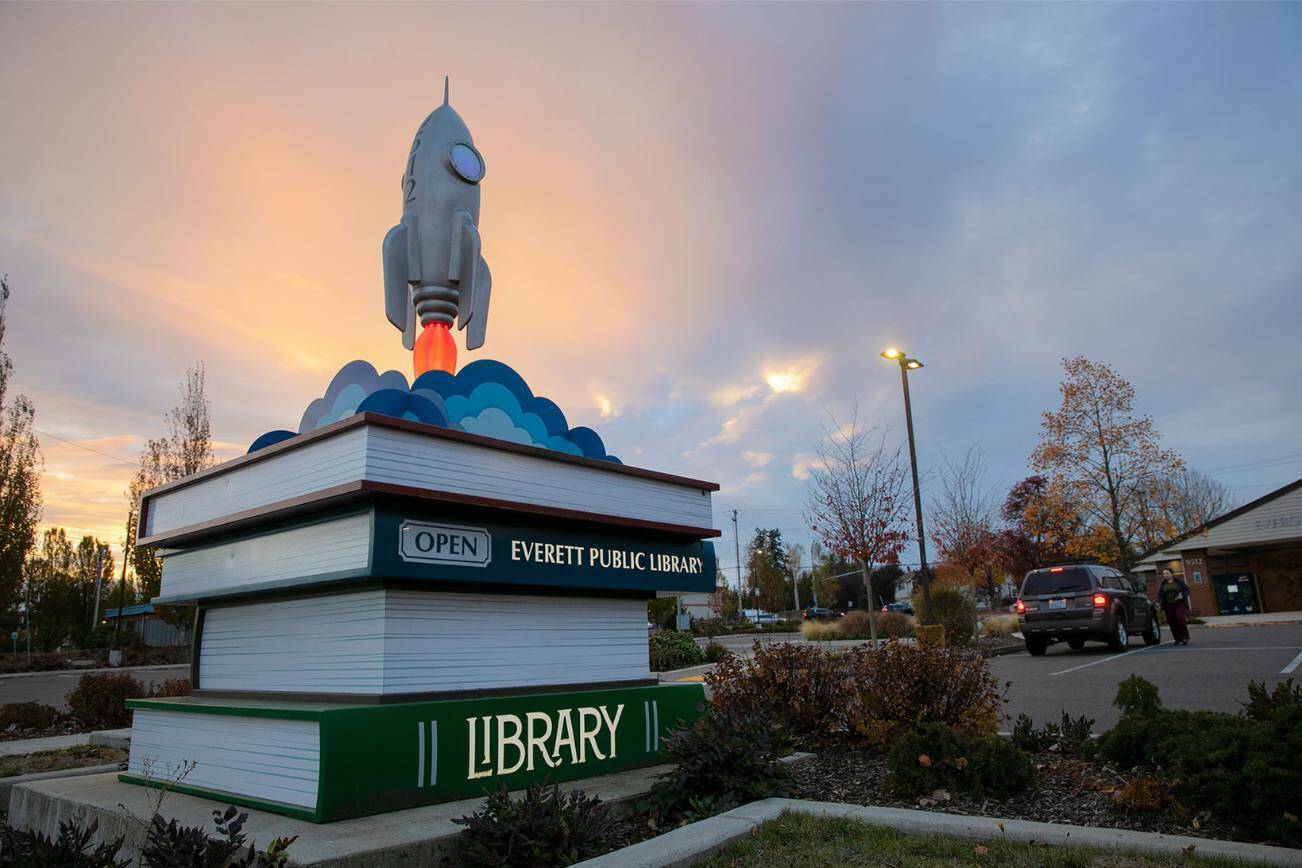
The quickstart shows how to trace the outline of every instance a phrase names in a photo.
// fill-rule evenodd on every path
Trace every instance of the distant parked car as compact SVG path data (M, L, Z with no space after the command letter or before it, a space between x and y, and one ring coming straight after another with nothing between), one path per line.
M911 604L906 602L892 602L883 606L881 610L884 613L892 612L905 614L911 616L915 614L915 611Z
M808 606L803 611L803 620L816 620L820 621L833 620L839 617L840 614L828 608L816 606Z

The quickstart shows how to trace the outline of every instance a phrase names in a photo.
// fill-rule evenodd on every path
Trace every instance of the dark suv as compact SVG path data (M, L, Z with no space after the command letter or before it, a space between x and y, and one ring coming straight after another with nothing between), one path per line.
M1027 574L1015 605L1022 634L1031 655L1043 655L1051 642L1065 640L1072 649L1080 649L1088 639L1105 641L1114 651L1126 650L1130 635L1141 635L1146 645L1155 645L1161 642L1160 628L1153 605L1133 580L1113 568L1092 564L1074 564L1036 569Z

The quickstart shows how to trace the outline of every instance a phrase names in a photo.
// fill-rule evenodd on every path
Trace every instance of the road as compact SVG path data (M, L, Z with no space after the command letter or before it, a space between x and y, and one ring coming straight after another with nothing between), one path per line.
M1064 708L1074 716L1087 715L1096 719L1095 732L1107 729L1117 721L1119 713L1111 704L1119 682L1135 673L1157 684L1164 705L1169 708L1238 712L1250 678L1272 685L1291 676L1302 682L1302 625L1290 625L1219 628L1192 626L1190 646L1174 647L1165 631L1162 645L1147 647L1134 637L1129 651L1119 654L1108 651L1105 645L1091 643L1080 651L1073 651L1064 644L1053 645L1043 657L1033 657L1024 652L991 659L991 669L1001 682L1010 681L1006 710L1012 718L1024 712L1040 723L1058 721ZM1283 673L1291 665L1295 671Z
M76 687L84 671L67 671L8 675L0 676L0 703L36 701L62 709L66 708L65 698L67 693ZM189 664L144 668L131 668L123 670L150 688L170 678L188 676Z

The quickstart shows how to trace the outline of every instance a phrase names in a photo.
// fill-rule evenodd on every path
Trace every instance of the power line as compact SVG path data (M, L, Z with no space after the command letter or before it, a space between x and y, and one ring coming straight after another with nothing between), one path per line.
M136 467L136 462L126 460L119 457L85 445L42 430L33 428L36 433L43 436L52 438L71 446L111 459L115 461L132 467Z

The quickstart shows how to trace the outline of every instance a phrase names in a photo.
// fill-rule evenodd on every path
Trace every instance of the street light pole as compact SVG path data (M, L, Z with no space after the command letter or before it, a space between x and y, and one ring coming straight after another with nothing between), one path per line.
M734 527L735 554L736 564L738 591L738 597L737 612L739 623L743 618L743 588L741 574L741 566L739 550L738 519L738 510L732 509L732 520Z
M912 478L920 569L920 578L923 594L923 623L930 623L932 619L929 571L926 554L924 523L921 503L920 488L908 377L908 371L922 368L923 364L897 349L888 349L881 354L884 358L897 362L900 368Z

